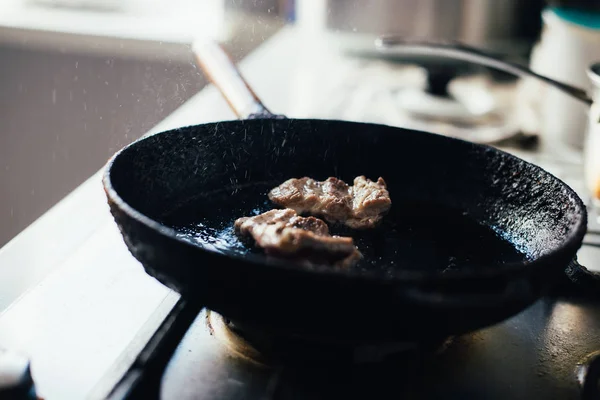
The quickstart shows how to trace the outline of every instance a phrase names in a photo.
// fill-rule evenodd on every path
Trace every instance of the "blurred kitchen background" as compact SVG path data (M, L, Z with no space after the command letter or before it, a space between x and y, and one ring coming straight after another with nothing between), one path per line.
M355 69L349 70L316 102L298 88L295 116L336 117L419 127L419 120L435 118L442 132L483 142L496 142L516 135L533 139L544 129L537 120L523 122L540 92L531 85L533 96L516 96L520 88L512 78L453 63L404 68L402 60L384 59L372 46L377 35L393 33L411 37L457 39L526 65L538 60L537 69L572 83L589 86L585 77L586 60L581 55L594 56L584 45L573 46L552 36L569 17L554 11L570 7L584 11L597 6L598 1L484 0L2 0L0 24L0 247L99 169L116 150L147 132L208 84L192 59L190 45L194 37L205 36L221 41L237 61L242 59L282 30L293 26L308 37L319 37L330 43L329 52L351 59ZM577 103L568 115L550 114L562 119L552 125L569 123L569 138L560 142L579 151L585 126L585 111ZM494 92L495 105L474 113L469 107L469 97L484 105L491 84L512 85L509 95L500 89ZM593 43L600 27L577 25ZM516 97L533 104L519 106L519 114L499 103L513 105ZM328 59L307 61L307 71L319 74L319 63ZM557 58L567 64L566 69L552 69ZM403 88L413 81L420 95ZM517 115L521 125L506 117L506 112ZM565 54L565 47L580 49L578 54ZM277 59L265 60L265 65L277 68ZM309 45L303 51L311 58ZM324 96L329 107L324 111ZM570 101L560 97L555 102ZM581 121L575 125L573 115Z

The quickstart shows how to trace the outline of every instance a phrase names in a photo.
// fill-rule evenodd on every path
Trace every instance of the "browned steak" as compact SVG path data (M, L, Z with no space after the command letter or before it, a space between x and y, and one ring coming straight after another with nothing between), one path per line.
M354 179L354 186L349 186L342 180L332 177L322 182L307 177L296 179L289 179L269 192L269 199L274 203L294 210L300 214L310 214L324 217L327 221L341 223L356 229L372 228L381 220L383 216L391 207L391 201L385 181L380 177L375 183L363 176L359 176Z
M256 245L264 249L266 253L279 256L307 261L311 263L323 263L341 266L348 266L360 259L360 254L354 244L352 238L348 237L330 236L327 224L321 220L313 217L300 217L293 209L284 209L282 210L272 210L256 216L240 218L235 221L234 226L238 234L250 236L254 239Z

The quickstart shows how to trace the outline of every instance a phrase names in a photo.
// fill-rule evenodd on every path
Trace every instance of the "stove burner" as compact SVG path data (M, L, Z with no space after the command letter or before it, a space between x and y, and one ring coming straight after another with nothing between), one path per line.
M485 76L448 76L429 71L427 86L420 88L405 88L397 91L395 95L395 102L400 113L408 119L408 126L417 129L432 130L450 136L478 142L491 143L515 136L519 131L516 121L511 115L510 103L503 98L503 89Z
M220 341L234 354L249 361L264 365L268 365L268 359L249 342L244 339L233 330L231 329L227 320L218 314L210 310L206 310L206 323L212 335Z
M581 387L583 399L600 399L600 351L596 351L588 355L577 364L576 371L577 379Z
M451 123L466 128L477 128L483 125L500 125L504 122L502 116L493 112L493 109L486 109L474 110L470 108L465 104L452 97L433 94L415 89L406 89L398 93L397 98L398 104L404 111L409 113L414 117L426 121Z
M212 311L208 311L206 321L212 334L229 348L232 353L260 364L266 365L284 362L298 363L317 362L336 364L361 364L380 363L391 359L410 360L418 356L440 354L451 342L451 338L443 338L422 343L414 342L360 343L346 341L342 338L318 338L284 334L269 332L232 321Z

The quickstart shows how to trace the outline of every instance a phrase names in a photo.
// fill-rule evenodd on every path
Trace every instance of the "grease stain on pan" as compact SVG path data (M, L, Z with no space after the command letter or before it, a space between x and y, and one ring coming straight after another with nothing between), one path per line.
M235 234L233 226L219 229L207 226L200 222L198 222L188 227L179 227L178 230L177 236L189 242L201 244L215 251L222 252L233 252L237 251L241 253L247 253L246 245L239 240Z

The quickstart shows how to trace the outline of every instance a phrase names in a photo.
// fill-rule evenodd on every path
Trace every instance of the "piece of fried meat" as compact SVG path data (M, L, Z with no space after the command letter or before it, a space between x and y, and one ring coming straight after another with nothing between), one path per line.
M330 223L341 223L355 229L366 229L375 227L391 207L391 199L385 181L380 177L375 183L364 176L359 176L354 179L354 186L349 186L343 181L334 177L330 177L324 181L318 181L307 177L290 179L270 191L268 195L270 200L275 204L294 210L299 214L305 214L321 216Z
M267 254L309 262L313 264L332 264L338 266L349 266L355 263L361 256L354 243L352 238L348 237L331 236L327 224L323 221L314 217L300 217L293 209L275 209L256 216L239 218L234 223L235 232L239 234L252 237L256 245L264 249Z

